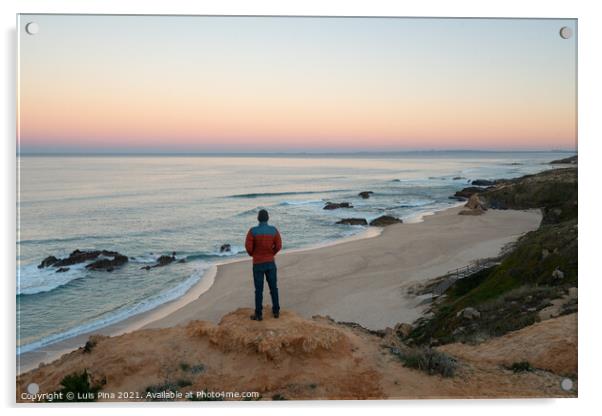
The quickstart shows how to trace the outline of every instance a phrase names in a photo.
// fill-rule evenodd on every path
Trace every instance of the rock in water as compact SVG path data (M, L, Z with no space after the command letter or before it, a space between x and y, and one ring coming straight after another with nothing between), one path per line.
M490 186L495 185L496 181L482 179L472 180L471 184L475 186Z
M86 268L95 270L98 269L102 269L113 268L121 265L128 261L128 257L114 251L100 250L82 251L76 248L67 258L59 259L54 256L50 256L44 259L37 268L42 268L52 266L58 268L56 272L61 273L69 270L69 266L97 259L100 256L107 257L111 257L114 259L101 259L93 262L87 265Z
M368 223L366 219L362 218L345 218L341 220L336 222L336 224L355 225L368 225Z
M128 257L120 254L116 252L112 259L101 259L87 265L85 269L96 270L105 270L109 272L113 271L115 267L119 267L128 262Z
M375 192L371 191L362 191L357 195L364 199L367 199Z
M141 267L141 269L148 270L159 267L165 266L172 263L176 261L176 252L174 251L171 256L167 255L162 255L157 259L157 263L151 266L145 266ZM176 263L184 263L186 259L181 259Z
M322 208L325 210L332 210L342 208L353 208L353 205L352 205L348 202L335 203L331 202L327 202L325 206Z
M377 226L382 227L394 224L401 223L402 223L402 220L396 217L395 217L388 215L383 215L371 221L370 224L372 226Z
M54 265L56 267L70 266L71 265L81 263L92 260L94 260L101 255L107 257L113 257L121 254L115 251L101 250L81 251L77 249L70 254L68 258L61 259L57 261Z
M37 267L41 269L42 268L48 267L53 265L60 260L55 257L56 256L49 256L42 260L42 261Z
M175 260L175 256L163 255L157 259L157 265L155 266L162 266L167 265L171 263Z
M231 245L228 243L221 245L220 249L220 253L226 253L224 252L230 253L231 251Z

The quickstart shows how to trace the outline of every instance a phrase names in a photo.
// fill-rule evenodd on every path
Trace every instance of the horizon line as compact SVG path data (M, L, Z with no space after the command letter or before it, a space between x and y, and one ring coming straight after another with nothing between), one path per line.
M413 150L375 151L273 151L242 151L204 152L200 151L188 152L142 151L87 151L89 152L76 151L72 152L66 151L47 152L43 151L17 151L16 157L23 156L254 156L259 155L264 156L269 155L273 156L286 155L305 155L309 156L332 155L384 155L430 153L573 153L577 154L577 149L548 149L544 150L506 149L502 150L498 149L417 149Z

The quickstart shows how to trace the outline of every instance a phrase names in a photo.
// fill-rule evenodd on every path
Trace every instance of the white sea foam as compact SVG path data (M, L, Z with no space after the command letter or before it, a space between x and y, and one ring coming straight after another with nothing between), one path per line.
M233 256L245 251L245 249L243 246L231 245L230 247L230 251L225 251L221 252L218 250L213 253L211 253L211 255L220 257L224 257Z
M284 201L279 205L289 205L293 206L302 205L312 205L323 204L324 202L323 200L319 199L313 199L315 200L310 200L290 201Z
M142 255L130 257L129 260L130 262L140 264L153 264L157 262L157 260L160 256L160 254L154 254L148 253Z
M431 204L436 202L435 200L431 199L423 199L417 198L419 199L411 199L398 201L398 205L391 208L408 208L419 207Z
M57 269L53 267L48 267L39 269L36 264L31 264L18 267L17 272L18 279L17 284L17 295L29 295L51 291L61 286L63 286L76 279L84 277L85 269L85 263L82 263L69 266L69 271L57 273Z
M24 345L17 346L17 354L33 351L42 347L89 332L94 331L138 314L146 312L182 296L202 278L205 271L209 268L209 264L203 263L185 280L178 285L150 298L130 307L121 309L113 313L109 313L100 318L85 324L74 327L66 331L48 336L35 342Z

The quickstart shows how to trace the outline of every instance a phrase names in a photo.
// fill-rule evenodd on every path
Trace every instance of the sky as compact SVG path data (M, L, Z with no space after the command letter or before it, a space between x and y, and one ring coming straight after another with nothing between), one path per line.
M439 149L526 150L576 149L576 19L456 19L146 16L51 15L19 15L18 140L21 153L70 152L265 152L378 151ZM565 40L558 33L562 26L570 27L575 35ZM40 31L32 36L24 30L29 22L37 23Z

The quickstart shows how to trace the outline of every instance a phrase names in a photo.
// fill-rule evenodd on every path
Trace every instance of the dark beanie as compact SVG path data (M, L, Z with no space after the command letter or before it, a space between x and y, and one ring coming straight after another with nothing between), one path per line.
M266 222L269 220L269 216L267 210L263 209L261 209L258 214L258 218L257 216L259 222Z

